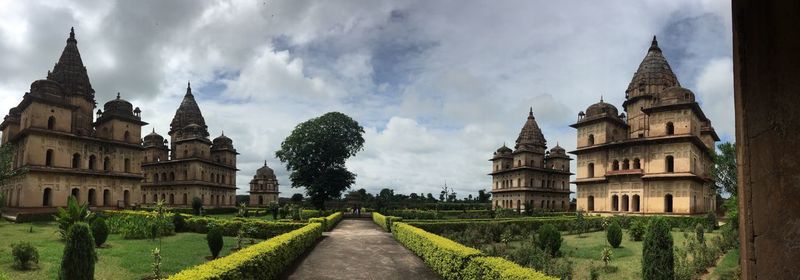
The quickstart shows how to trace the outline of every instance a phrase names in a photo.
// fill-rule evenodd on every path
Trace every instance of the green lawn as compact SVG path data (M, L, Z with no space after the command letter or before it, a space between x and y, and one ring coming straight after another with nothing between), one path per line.
M733 279L737 269L739 266L739 249L732 249L724 255L721 261L716 268L709 278L710 279Z
M600 259L600 255L603 248L611 246L608 244L605 231L586 233L581 237L574 235L569 235L563 236L561 251L565 256L570 258L574 263L574 279L589 279L589 269L592 265L602 267L603 263ZM641 265L642 245L642 241L631 241L625 231L621 247L613 249L612 257L609 266L609 271L605 271L601 270L600 279L641 279ZM682 232L676 231L672 232L674 246L681 246L685 239ZM716 232L704 234L707 240L718 235Z
M64 245L59 239L54 222L44 223L32 223L14 224L0 220L0 235L3 240L0 250L0 269L11 279L55 279L58 272ZM150 274L152 261L151 252L157 245L159 241L143 240L124 240L118 235L110 235L106 244L110 247L97 249L99 259L95 269L95 279L142 279ZM189 267L203 263L210 254L204 234L188 233L180 233L174 236L164 237L161 244L162 264L162 269L165 273L172 274ZM12 268L13 259L9 245L20 241L27 241L32 243L38 250L40 258L38 269L27 271L19 271ZM227 255L235 245L235 237L224 237L224 247L220 255ZM28 232L33 227L33 233Z

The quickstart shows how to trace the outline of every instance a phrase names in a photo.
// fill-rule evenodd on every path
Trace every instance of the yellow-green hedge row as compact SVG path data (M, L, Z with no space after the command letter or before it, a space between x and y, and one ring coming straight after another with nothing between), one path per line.
M225 257L208 262L180 272L167 279L174 280L197 280L212 279L216 280L239 279L276 279L282 274L284 270L293 264L294 260L310 248L321 235L323 229L320 223L310 223L302 228L283 234L243 249Z
M493 257L487 257L479 250L465 246L454 241L401 222L393 222L392 227L392 233L395 239L422 258L429 267L444 279L486 279L515 280L553 280L557 278L547 276L542 273L529 268L525 268L505 259Z
M329 231L333 229L336 225L343 217L343 213L341 212L337 212L325 217L315 218L311 218L307 221L310 223L320 223L322 224L325 231Z
M382 227L385 231L390 232L391 232L392 228L392 223L402 221L402 218L393 216L386 216L381 214L377 212L372 212L372 218L375 223Z

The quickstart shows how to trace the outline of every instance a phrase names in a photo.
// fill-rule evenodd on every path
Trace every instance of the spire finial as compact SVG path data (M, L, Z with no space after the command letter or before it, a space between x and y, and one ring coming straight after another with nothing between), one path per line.
M264 166L267 166L267 160L264 161Z
M223 129L221 134L222 134L223 137L224 135L224 131Z
M603 96L601 93L600 100L601 104L603 101L604 103Z
M71 39L75 39L74 27L71 27L70 36L69 38Z
M121 99L120 91L119 93L118 91L116 99Z
M661 51L658 45L658 43L655 35L654 35L652 40L651 45L648 51Z
M152 133L155 133L154 126L152 129Z
M532 107L531 105L529 112L529 116L532 117L533 117L532 111Z
M190 81L187 81L187 88L186 95L192 95L191 86Z

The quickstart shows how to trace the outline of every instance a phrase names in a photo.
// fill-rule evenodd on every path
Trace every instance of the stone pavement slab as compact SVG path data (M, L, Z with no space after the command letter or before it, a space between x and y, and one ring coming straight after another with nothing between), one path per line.
M392 236L368 219L343 219L333 231L326 233L311 251L286 275L286 279L378 279L382 280L399 279L442 279L429 268L420 258L397 242Z

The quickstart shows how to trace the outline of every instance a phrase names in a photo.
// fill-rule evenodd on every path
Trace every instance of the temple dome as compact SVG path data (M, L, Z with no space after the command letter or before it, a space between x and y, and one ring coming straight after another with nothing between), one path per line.
M274 170L267 166L267 162L265 160L264 166L258 169L256 173L256 178L265 178L272 179L276 178L275 173L274 175Z
M631 81L626 91L626 98L631 98L648 95L651 96L666 88L676 86L680 86L679 82L659 47L655 35L645 57L640 64Z
M567 154L566 156L566 151L564 148L557 144L557 145L549 150L549 156L552 157L564 157L568 158Z
M618 109L613 105L609 103L605 103L601 98L600 102L591 105L586 109L585 118L589 118L605 116L618 117Z
M204 137L208 137L207 127L199 107L194 98L193 94L192 94L190 85L187 85L187 90L185 95L170 124L170 135L179 130L187 128L193 124L199 126Z
M504 144L504 145L497 149L496 154L509 154L513 152L513 151Z
M153 130L150 134L146 135L143 140L144 144L144 146L148 147L149 146L164 146L165 144L164 140L165 140L163 136L160 135Z
M532 113L532 107L529 114L529 115L516 141L515 149L533 149L534 146L541 148L542 150L546 148L546 141L541 130L538 125Z
M229 149L233 149L233 140L230 138L224 135L223 131L222 135L212 140L213 145L211 150Z
M104 104L104 114L110 114L119 115L132 116L134 113L133 104L124 99L123 100L118 92L116 99L109 101Z

